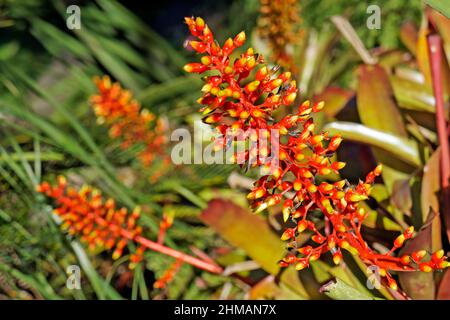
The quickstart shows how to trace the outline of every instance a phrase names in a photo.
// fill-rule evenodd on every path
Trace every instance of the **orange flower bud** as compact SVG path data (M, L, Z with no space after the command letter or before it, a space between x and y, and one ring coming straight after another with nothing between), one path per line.
M184 66L184 70L189 73L202 73L207 70L207 68L204 64L198 63L189 63Z
M237 34L233 40L235 47L239 47L243 45L243 44L246 40L246 35L244 31L243 31L238 34L238 36Z

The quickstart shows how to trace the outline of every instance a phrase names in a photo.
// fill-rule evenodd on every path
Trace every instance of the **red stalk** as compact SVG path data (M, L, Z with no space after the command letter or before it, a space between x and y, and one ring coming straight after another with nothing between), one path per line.
M427 37L429 53L430 65L432 82L436 105L436 122L440 147L440 160L441 182L444 198L444 206L443 210L447 234L450 239L450 203L449 194L450 164L450 152L447 127L444 110L443 85L443 80L441 71L442 51L442 42L440 36L436 34L433 34Z
M134 241L149 249L153 250L172 257L179 260L192 265L199 268L212 273L222 273L222 268L217 265L191 256L181 252L157 243L150 240L141 236L134 237L131 233L126 230L121 230L121 235L125 238L129 240Z

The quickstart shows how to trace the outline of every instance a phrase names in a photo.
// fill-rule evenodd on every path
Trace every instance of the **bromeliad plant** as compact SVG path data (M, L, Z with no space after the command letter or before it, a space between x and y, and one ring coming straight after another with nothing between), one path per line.
M133 97L130 91L123 89L119 83L112 83L108 75L101 78L96 77L94 81L99 92L90 99L99 124L106 124L109 128L109 133L112 138L121 138L121 147L125 149L138 144L143 145L143 150L139 152L137 156L143 165L147 167L151 165L156 157L165 157L164 147L167 142L165 135L166 128L162 120L157 118L154 114L143 108Z
M222 269L210 260L199 259L166 246L161 243L153 241L143 236L143 229L139 224L140 208L136 207L130 212L125 208L119 208L114 200L110 198L105 201L100 191L89 186L85 186L78 190L68 186L65 177L59 176L57 184L53 186L46 181L37 186L37 191L54 200L54 212L62 221L61 227L71 235L78 235L83 242L87 243L90 249L96 249L113 250L112 257L117 260L122 254L127 245L132 244L137 247L130 256L130 268L134 268L138 263L142 261L146 250L152 250L175 258L180 263L184 262L213 273L221 273ZM165 279L164 284L171 279ZM157 287L162 287L161 282ZM175 272L171 269L171 275Z
M294 248L279 264L284 267L294 264L298 270L308 267L310 262L318 259L325 253L330 252L336 265L341 262L343 249L359 256L367 265L377 266L385 284L395 291L398 287L390 271L418 271L429 272L446 268L450 265L442 250L432 253L429 261L423 261L428 252L423 250L399 257L391 255L415 234L411 226L396 238L390 251L384 254L378 253L368 246L361 232L362 223L368 214L358 203L367 199L374 181L382 173L380 164L355 186L351 186L348 181L342 180L334 183L322 182L330 172L337 174L346 164L332 159L342 140L339 135L331 136L326 132L314 133L314 121L311 114L320 111L324 106L323 102L311 103L307 101L301 103L296 113L284 116L279 122L273 119L273 112L281 106L289 106L296 100L297 88L289 72L278 73L276 69L269 70L266 66L256 67L264 63L263 56L255 54L251 47L233 61L231 56L235 49L243 45L245 41L245 32L227 40L220 47L211 30L202 18L185 18L191 34L199 40L189 42L192 48L202 55L201 62L188 63L184 68L186 72L202 74L208 72L202 90L205 94L197 101L203 105L204 122L214 125L219 135L216 141L218 147L227 148L232 144L228 133L255 129L249 137L254 142L259 140L261 132L270 137L272 130L276 130L281 138L270 142L277 144L278 154L270 154L269 148L259 148L258 153L279 158L279 165L274 166L271 160L256 161L251 165L265 167L269 172L256 182L248 197L256 213L281 202L284 221L292 220L297 226L284 230L282 240L293 240ZM317 245L295 248L297 236L307 230L313 234L311 238ZM324 231L310 217L318 212L323 213ZM246 151L235 156L247 163L255 156ZM250 76L256 70L254 77Z
M302 37L302 32L299 27L301 21L299 4L297 0L260 0L260 16L258 22L258 31L262 38L267 41L272 53L271 60L283 67L294 71L295 66L291 52L289 47L299 42Z

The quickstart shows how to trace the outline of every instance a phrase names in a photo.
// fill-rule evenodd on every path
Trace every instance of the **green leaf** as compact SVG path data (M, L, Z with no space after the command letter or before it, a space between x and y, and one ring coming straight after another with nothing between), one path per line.
M440 190L440 148L438 148L432 155L426 164L423 169L423 176L421 186L421 193L420 197L422 218L422 222L425 223L430 211L436 212L440 212L439 201L438 195ZM435 218L432 223L431 248L434 251L441 249L441 218Z
M325 106L323 111L327 116L331 118L336 116L346 105L349 101L354 95L354 91L337 87L330 87L332 86L326 88L323 92L318 95L314 97L314 101L325 101Z
M200 216L201 220L213 229L231 244L238 248L242 249L267 272L276 275L280 273L280 268L277 262L286 254L285 245L271 229L267 222L267 220L258 215L253 214L248 210L236 205L233 202L217 199L210 202L207 209ZM308 296L303 285L300 281L294 268L287 268L281 274L281 282L301 296L307 298Z
M357 94L358 112L362 123L367 126L376 129L401 137L407 137L406 129L402 118L393 98L393 93L389 83L389 79L384 69L378 65L361 65L358 70L359 78L359 84Z
M375 299L361 292L350 286L343 281L337 278L337 279L331 281L327 283L321 287L320 291L325 294L329 297L335 300L375 300Z
M413 166L417 167L421 167L421 162L417 144L413 141L379 130L374 129L360 124L349 122L332 122L324 126L324 130L330 132L330 134L341 134L343 138L376 147L388 152L399 159Z
M166 101L184 93L191 92L197 88L200 90L202 82L198 77L186 76L175 78L160 84L150 86L146 88L141 91L137 98L141 103L149 107L150 107L157 102L162 101Z
M425 0L425 3L440 12L448 18L450 19L450 8L449 4L447 0Z
M99 299L111 299L118 300L122 298L113 287L108 284L103 278L101 278L94 268L85 251L81 245L77 241L72 241L71 244L72 248L75 253L82 268L89 280L91 284Z
M435 100L433 95L431 89L422 84L404 79L397 76L391 76L390 79L393 90L396 98L400 106L406 109L418 111L422 111L431 113L435 113Z
M41 281L30 275L25 274L20 271L5 264L0 263L0 271L10 274L13 277L27 284L40 293L44 298L52 300L58 300L63 299L56 294L52 288L47 282L43 283Z

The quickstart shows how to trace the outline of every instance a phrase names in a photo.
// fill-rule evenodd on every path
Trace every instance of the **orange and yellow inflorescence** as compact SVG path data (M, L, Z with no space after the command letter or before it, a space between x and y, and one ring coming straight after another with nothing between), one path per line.
M161 289L165 288L173 279L176 274L179 270L182 265L183 264L181 260L176 260L175 262L170 265L168 269L165 270L161 277L159 277L153 284L154 288Z
M53 186L46 182L44 182L37 187L37 191L44 194L55 201L55 209L52 211L63 220L61 227L72 235L79 235L81 240L89 245L90 250L101 248L108 250L113 250L113 259L117 259L121 256L126 245L142 233L142 228L136 224L140 214L140 210L137 206L131 213L125 208L117 208L115 201L111 198L104 201L100 191L89 186L84 186L79 190L67 186L66 177L59 176L57 185ZM145 249L143 246L138 246L136 250L130 257L130 268L142 260Z
M111 83L111 79L107 76L100 78L98 77L94 80L99 92L91 98L91 102L99 123L108 125L111 138L121 138L121 148L126 149L134 145L138 144L143 146L143 150L138 153L138 157L144 166L149 166L154 160L156 156L164 156L164 147L167 142L167 138L165 135L166 127L163 121L147 110L142 108L138 102L134 100L130 91L123 89L119 83Z
M244 32L226 40L221 47L215 39L211 30L202 18L186 18L186 22L192 35L198 39L190 42L191 47L202 55L201 62L189 63L183 68L188 72L201 74L208 71L202 90L204 94L198 101L203 106L204 122L215 126L220 137L215 140L218 148L229 148L228 133L239 130L245 132L251 129L265 129L251 131L249 138L253 141L259 141L260 134L271 136L273 129L281 136L270 143L277 143L278 154L273 156L279 159L279 164L275 167L268 156L251 164L266 167L269 172L258 180L248 197L255 211L259 212L271 206L281 203L284 221L292 220L296 227L286 229L281 239L293 241L294 247L279 264L284 267L294 264L298 270L308 267L311 261L318 260L325 252L330 252L336 265L342 260L342 249L359 256L367 265L378 266L384 282L392 289L397 289L397 283L388 271L422 271L426 272L447 268L449 264L442 250L433 253L429 261L424 262L427 251L415 252L409 256L396 257L391 254L403 245L405 241L413 236L414 230L410 227L397 237L391 250L385 254L379 254L370 248L361 234L362 223L368 214L357 204L368 198L372 185L382 169L380 164L353 188L346 179L334 183L318 182L319 178L344 168L345 163L331 160L342 140L339 135L331 136L326 132L315 133L312 113L319 112L324 106L323 102L311 104L308 100L302 103L295 114L286 115L279 122L273 119L272 114L278 107L291 105L295 101L297 93L296 82L292 80L289 72L280 73L275 69L270 70L265 66L258 66L264 63L263 56L255 54L251 47L233 61L230 56L236 48L242 46L246 38ZM313 246L295 247L297 236L306 231L312 233ZM311 217L319 212L322 212L325 227L321 229ZM235 156L248 162L253 155L245 151ZM270 156L270 150L264 146L257 151Z
M67 185L66 177L59 176L56 185L52 185L47 182L43 182L37 186L36 191L45 195L53 200L54 212L61 220L61 227L66 230L70 235L79 236L83 242L87 243L90 249L98 249L113 250L112 256L114 260L122 256L125 248L129 244L136 248L130 255L130 269L143 260L145 251L149 249L172 257L182 262L190 264L198 268L214 273L219 273L223 271L221 267L214 263L210 259L206 260L197 258L155 242L142 236L142 227L137 224L140 216L140 207L136 208L130 212L125 208L118 208L114 200L110 198L105 201L100 191L89 186L84 186L79 190ZM172 224L167 219L162 222L165 231Z
M271 50L271 60L279 65L292 71L296 71L293 61L293 57L289 47L298 43L302 38L303 34L300 28L301 21L300 14L300 6L298 0L260 0L260 16L258 20L258 32L264 40L266 40Z

